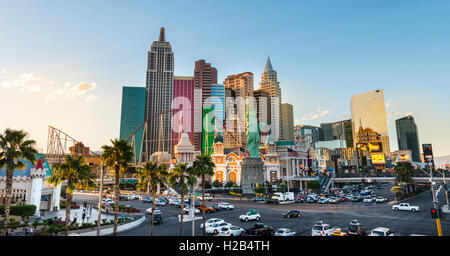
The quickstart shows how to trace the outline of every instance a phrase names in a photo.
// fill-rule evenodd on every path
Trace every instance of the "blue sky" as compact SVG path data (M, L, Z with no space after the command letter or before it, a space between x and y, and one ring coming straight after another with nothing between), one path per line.
M415 117L419 129L420 143L432 143L436 155L450 155L450 122L449 118L450 72L450 1L444 1L255 1L59 1L31 0L0 1L0 96L0 130L9 127L25 129L38 141L38 147L45 149L48 125L56 126L96 150L119 135L121 85L144 86L147 54L150 44L157 39L160 26L166 27L166 39L171 42L175 56L175 75L192 75L194 60L205 59L218 69L220 83L228 75L247 71L254 72L256 89L269 54L282 86L283 100L294 105L294 119L301 123L314 125L349 118L351 95L384 88L390 132L391 149L397 148L394 120L410 113Z

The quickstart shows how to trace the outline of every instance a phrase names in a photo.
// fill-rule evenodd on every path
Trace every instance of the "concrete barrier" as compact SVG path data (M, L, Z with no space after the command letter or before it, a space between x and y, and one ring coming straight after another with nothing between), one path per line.
M134 221L125 224L119 225L118 224L117 231L118 232L120 232L128 230L136 227L143 223L145 220L145 216L142 216L142 217ZM74 233L68 235L70 236L96 236L97 234L97 230L95 229L96 230L86 231L88 232ZM104 236L113 234L113 232L114 226L109 226L111 227L101 228L100 232L100 236Z

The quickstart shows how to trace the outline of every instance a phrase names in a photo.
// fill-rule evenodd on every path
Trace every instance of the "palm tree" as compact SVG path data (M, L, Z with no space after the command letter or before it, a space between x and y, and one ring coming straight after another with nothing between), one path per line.
M156 194L157 186L164 186L167 182L167 178L168 174L167 170L167 166L163 164L158 166L158 164L154 162L145 162L142 168L139 169L138 176L138 183L137 188L141 189L149 187L151 188L152 198L152 215L150 229L150 236L153 236L154 217L155 203Z
M114 210L115 214L114 217L114 221L113 236L117 236L117 231L119 208L119 193L120 171L124 172L128 170L128 163L131 162L133 155L132 148L126 140L114 139L116 140L111 140L112 146L106 145L102 146L103 153L102 154L102 159L107 167L115 170L115 183L114 187L115 197Z
M3 235L7 235L8 226L10 221L9 218L12 196L13 176L14 170L19 169L24 169L26 166L22 159L34 162L36 158L37 151L35 148L35 141L27 139L28 134L22 130L14 130L9 128L5 130L4 134L0 134L0 168L6 168L6 181L5 192L6 198L4 214Z
M211 158L209 154L207 154L203 153L203 154L197 156L197 159L195 160L193 164L194 172L196 176L201 178L202 192L202 205L201 210L202 208L203 230L205 236L206 234L206 227L205 223L206 219L205 212L205 177L214 175L214 170L215 164L213 163Z
M84 162L81 156L77 157L67 156L64 163L58 163L53 166L53 171L51 175L46 182L56 187L62 183L62 182L67 181L66 199L65 233L65 237L68 235L70 216L71 205L72 203L73 191L77 188L86 189L91 188L95 186L95 179L94 175L91 170L90 166Z
M187 164L179 163L169 172L169 184L172 186L178 185L180 190L181 197L180 208L180 237L183 233L183 225L184 205L184 195L186 191L188 191L189 187L194 185L197 181L193 171L193 167L188 167Z

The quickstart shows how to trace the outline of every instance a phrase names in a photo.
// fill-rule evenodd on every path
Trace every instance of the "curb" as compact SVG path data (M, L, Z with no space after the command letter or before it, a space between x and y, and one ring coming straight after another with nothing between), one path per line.
M145 220L145 215L142 216L142 217L137 220L121 225L120 224L117 228L117 232L120 232L128 230L136 227L143 223ZM70 236L96 236L97 234L97 230L95 229L96 230L79 233L74 233L68 235ZM113 231L114 227L109 227L100 230L100 236L104 236L108 235L113 234Z

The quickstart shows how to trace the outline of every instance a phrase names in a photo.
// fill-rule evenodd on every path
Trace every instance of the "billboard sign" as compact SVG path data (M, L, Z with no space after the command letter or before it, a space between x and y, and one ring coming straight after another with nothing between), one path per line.
M432 146L431 144L422 144L423 153L424 157L424 159L426 163L431 162L434 167L434 162Z
M372 164L385 164L386 162L385 157L383 153L373 153L372 152L371 157Z

